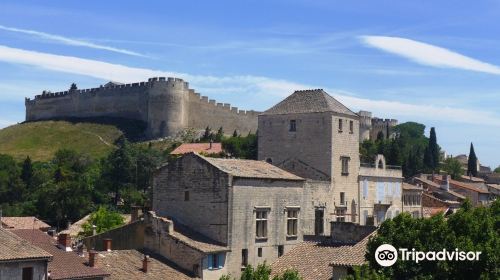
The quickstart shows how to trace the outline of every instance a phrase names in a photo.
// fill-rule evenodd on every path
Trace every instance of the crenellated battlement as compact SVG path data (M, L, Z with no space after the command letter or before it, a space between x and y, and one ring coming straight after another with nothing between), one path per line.
M46 119L101 117L118 117L144 121L148 124L147 133L149 138L172 136L178 131L188 127L199 129L203 129L207 126L214 127L223 127L229 131L238 130L242 132L256 131L258 112L241 110L228 103L222 103L204 96L189 88L189 84L182 79L171 77L153 77L145 81L133 83L122 84L114 82L109 82L98 87L85 89L75 89L57 92L44 91L33 98L25 98L26 114L26 120L30 121Z

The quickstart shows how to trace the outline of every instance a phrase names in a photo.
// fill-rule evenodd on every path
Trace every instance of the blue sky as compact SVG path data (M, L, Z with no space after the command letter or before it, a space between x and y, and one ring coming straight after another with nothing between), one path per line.
M24 97L31 97L45 89L55 91L67 89L71 82L76 82L80 88L93 87L109 80L132 82L144 80L150 76L177 76L186 79L199 93L244 109L265 110L295 90L307 88L323 88L354 110L369 110L379 117L419 122L436 127L439 144L450 154L468 153L469 143L473 142L479 159L483 164L495 167L500 164L500 27L500 1L209 1L52 1L16 1L0 2L0 128L24 120Z

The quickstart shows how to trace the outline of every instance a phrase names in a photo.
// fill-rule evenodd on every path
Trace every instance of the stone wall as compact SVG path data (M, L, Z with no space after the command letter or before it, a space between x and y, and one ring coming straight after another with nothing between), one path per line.
M45 92L41 95L36 95L34 99L25 99L26 113L26 121L69 118L110 117L117 117L144 121L148 124L146 134L148 138L155 138L169 136L174 136L183 129L190 128L201 131L208 126L215 130L222 126L227 135L236 130L245 135L248 131L257 132L257 111L241 111L225 103L220 103L201 96L193 90L189 88L189 84L181 79L159 77L161 78L151 78L146 82L118 85L79 90L73 90L53 93Z
M228 191L229 179L227 175L205 162L197 156L192 154L188 154L161 168L153 178L153 209L159 216L171 218L176 223L185 225L210 238L226 245L228 241Z
M0 263L0 279L22 279L22 269L26 267L33 267L33 279L42 280L46 280L47 270L48 263L47 260L39 261L34 260L32 261L26 261L4 262Z
M144 230L145 226L143 221L139 220L106 232L92 236L81 239L87 248L94 249L100 251L104 251L104 239L112 239L112 249L120 250L137 249L142 249L144 244Z

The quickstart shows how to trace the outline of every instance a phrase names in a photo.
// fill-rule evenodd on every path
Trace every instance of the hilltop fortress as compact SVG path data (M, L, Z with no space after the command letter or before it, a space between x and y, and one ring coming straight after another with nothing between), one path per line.
M258 112L241 110L226 103L219 103L190 89L188 83L178 78L151 78L146 82L127 84L121 84L110 82L97 88L79 90L77 89L53 93L44 91L41 95L36 95L34 99L25 98L26 112L26 121L72 118L112 117L144 121L147 125L146 137L151 139L161 137L174 136L183 129L190 128L202 130L208 126L215 130L222 126L226 133L232 133L235 129L240 133L257 132L257 118Z
M36 95L33 99L25 98L26 112L26 121L32 121L56 119L73 118L113 117L143 121L146 125L145 136L150 139L172 136L185 129L189 128L201 131L208 126L213 129L223 128L226 133L231 133L235 130L243 134L257 131L257 118L260 112L240 110L227 103L219 103L190 89L188 83L178 78L151 78L146 82L123 84L110 82L97 88L83 89L74 89L66 91L53 93L44 91L41 95ZM359 134L360 142L367 139L376 139L380 131L387 138L391 137L391 128L397 125L397 120L373 118L371 112L362 111L358 112L360 127Z

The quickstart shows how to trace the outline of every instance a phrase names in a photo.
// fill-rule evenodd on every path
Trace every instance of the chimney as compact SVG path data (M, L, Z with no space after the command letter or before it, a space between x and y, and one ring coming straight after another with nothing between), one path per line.
M137 221L139 218L139 212L141 208L140 206L132 206L131 209L131 222Z
M147 273L148 271L148 267L149 257L148 255L144 255L143 263L143 267L142 269L144 273Z
M88 254L89 254L89 266L91 267L95 267L97 263L97 252L93 250L90 250Z
M72 251L71 246L71 238L69 234L65 233L60 233L58 236L58 247L63 250L66 251Z
M104 251L109 251L107 252L111 251L112 247L112 239L108 238L104 239L103 240L103 247Z
M444 182L441 187L442 188L446 190L447 191L449 191L449 185L450 177L452 176L445 174L443 175L442 176L442 181Z

